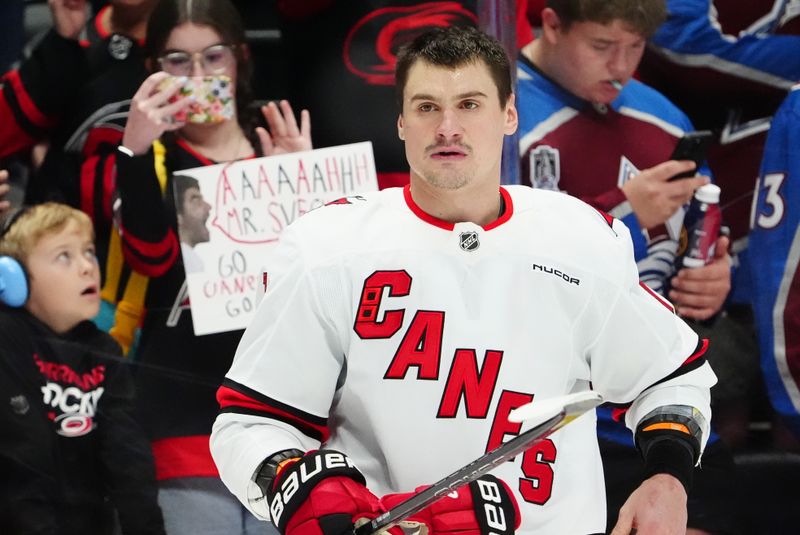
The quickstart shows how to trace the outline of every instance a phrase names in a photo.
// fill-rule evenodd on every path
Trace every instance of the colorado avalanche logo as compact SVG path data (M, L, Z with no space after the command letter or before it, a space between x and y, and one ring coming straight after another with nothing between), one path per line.
M459 244L462 250L470 252L478 249L480 245L479 238L477 233L473 231L459 233Z
M428 29L456 25L477 25L477 16L458 2L442 1L429 2L407 7L390 7L376 10L357 22L349 32L344 42L343 59L348 70L372 85L393 85L396 54L400 47ZM354 46L354 43L374 43L374 47Z

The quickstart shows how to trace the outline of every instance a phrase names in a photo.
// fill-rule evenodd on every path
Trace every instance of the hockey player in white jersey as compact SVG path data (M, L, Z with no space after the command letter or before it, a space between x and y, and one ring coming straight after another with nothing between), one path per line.
M258 517L271 517L283 535L332 535L352 530L354 522L380 514L396 497L381 500L384 494L406 492L435 481L521 431L506 418L513 408L537 400L591 388L623 408L650 475L625 504L613 534L686 533L686 493L693 465L698 464L710 427L709 387L717 380L703 357L706 346L675 313L671 305L639 283L629 232L620 222L565 194L499 184L502 141L518 127L508 59L501 45L476 29L448 28L422 34L398 55L396 79L401 109L397 125L411 169L410 186L341 200L305 215L287 229L268 268L268 287L255 319L245 333L218 397L221 407L211 438L211 450L225 484ZM431 533L459 532L471 535L512 532L560 535L601 533L605 528L604 487L593 414L589 413L494 471L495 503L501 507L506 529L487 524L485 499L474 485L414 516Z

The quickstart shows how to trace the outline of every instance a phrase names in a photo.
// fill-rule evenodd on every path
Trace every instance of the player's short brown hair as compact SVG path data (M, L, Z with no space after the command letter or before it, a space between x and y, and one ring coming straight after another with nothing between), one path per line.
M64 204L49 202L24 208L19 213L11 215L6 224L6 228L0 240L0 254L12 257L24 265L32 249L44 236L61 231L72 220L94 240L94 231L92 222L88 215L81 211Z
M554 10L558 16L566 32L574 22L594 22L605 25L611 23L615 20L620 20L634 32L648 38L653 35L666 18L667 14L665 0L547 0L546 6Z
M512 91L510 62L506 51L496 39L471 26L453 26L433 29L422 34L406 45L398 52L395 74L396 97L400 112L402 113L403 96L410 69L418 61L423 61L432 65L453 68L481 61L487 66L498 91L500 106L504 108Z

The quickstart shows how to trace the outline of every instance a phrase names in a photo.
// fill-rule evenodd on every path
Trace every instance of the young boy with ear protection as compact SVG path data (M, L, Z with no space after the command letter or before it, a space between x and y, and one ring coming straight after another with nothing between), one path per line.
M163 520L157 503L153 461L149 444L134 417L134 392L129 371L120 361L121 350L114 340L90 321L98 313L100 278L94 247L94 232L90 219L82 212L62 204L48 203L21 210L9 218L0 236L0 399L0 518L0 524L7 533L55 533L64 534L111 533L113 512L108 505L109 498L117 510L123 534L164 534Z

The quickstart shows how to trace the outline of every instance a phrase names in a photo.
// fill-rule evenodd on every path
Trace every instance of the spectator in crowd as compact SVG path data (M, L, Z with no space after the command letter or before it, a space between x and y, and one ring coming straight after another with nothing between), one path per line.
M731 446L745 450L755 438L749 428L750 419L771 420L758 363L758 352L751 303L757 296L752 293L747 248L754 181L758 175L771 118L789 90L800 78L800 12L793 3L780 0L753 2L746 0L667 0L668 16L651 40L639 69L641 79L657 88L686 112L698 128L719 132L718 142L709 148L708 163L721 190L721 204L724 222L730 229L731 248L735 267L731 294L717 326L716 346L725 357L725 368L718 368L720 380L714 390L717 430ZM777 435L786 434L780 419L772 425ZM767 390L777 383L768 378Z
M520 149L523 180L535 187L566 192L622 219L631 232L641 281L657 292L668 295L681 316L694 320L708 320L721 309L730 287L730 263L727 255L728 239L722 236L717 240L713 262L702 268L674 270L685 207L696 189L709 181L702 175L670 182L674 175L694 168L695 163L668 160L681 134L694 129L688 118L658 92L632 78L644 51L646 40L665 18L664 0L548 0L541 14L542 35L522 49L518 64L518 106L520 114ZM715 443L708 453L703 466L709 469L698 472L689 503L689 527L716 531L732 524L724 492L727 479L719 480L732 461L721 445ZM627 492L638 484L635 474L624 473L618 465L627 466L635 454L631 434L610 420L611 411L603 410L599 426L607 480L610 526ZM714 356L713 345L708 357L714 366L725 355Z
M99 310L99 271L94 249L92 223L86 214L63 204L45 203L20 211L9 219L0 237L0 287L0 386L5 400L0 411L0 473L0 523L4 533L110 534L114 521L106 501L109 497L117 512L123 535L165 534L163 522L158 505L151 446L135 417L134 385L118 345L89 321Z
M748 257L751 267L753 287L753 303L761 353L761 364L773 406L795 434L800 437L800 339L800 320L798 276L800 217L800 190L797 183L800 178L800 86L795 86L775 115L767 139L761 171L757 184Z
M19 67L3 75L0 96L0 158L25 151L37 143L49 146L40 169L27 173L26 193L27 203L34 203L49 199L62 201L84 211L94 222L98 258L101 268L101 312L96 321L105 330L109 330L127 353L138 318L138 307L129 303L122 305L122 318L115 318L115 306L126 298L131 272L124 262L112 229L111 200L114 189L114 149L121 139L131 96L147 75L142 47L146 30L147 18L157 0L113 0L88 21L87 0L50 0L50 5L54 26Z
M174 197L176 171L256 156L311 149L309 113L303 110L299 127L287 101L262 108L270 129L255 128L257 110L252 109L249 89L250 61L240 17L230 0L161 0L149 18L146 42L147 62L156 72L148 77L133 96L130 113L116 159L119 222L123 249L132 268L150 279L146 291L146 311L137 355L142 366L137 375L144 424L152 439L161 504L170 534L231 534L265 528L249 515L243 517L241 505L224 489L209 451L208 439L216 411L215 392L231 362L241 331L195 337L187 291L185 267L180 252ZM187 77L226 76L234 88L235 112L233 119L202 123L186 121L183 113L191 101L189 97L173 98Z
M505 424L510 406L591 388L628 408L626 420L645 456L649 476L627 501L614 533L685 533L687 484L708 435L709 387L716 379L702 357L704 345L664 299L639 284L628 230L622 223L569 196L518 186L500 187L502 140L518 128L508 57L499 42L470 27L447 27L420 34L397 58L396 85L401 111L396 123L412 171L410 185L346 199L304 215L285 231L270 267L270 284L218 394L221 408L212 437L212 452L226 484L254 513L267 517L266 503L281 534L332 533L384 509L376 494L410 490L454 470L521 429ZM520 505L523 533L596 533L605 530L605 505L594 415L590 413L493 472L508 483ZM439 508L423 512L421 523L433 516L434 530L482 533L473 510L485 511L477 495L461 491ZM496 503L509 503L495 482ZM509 516L500 533L512 532Z

